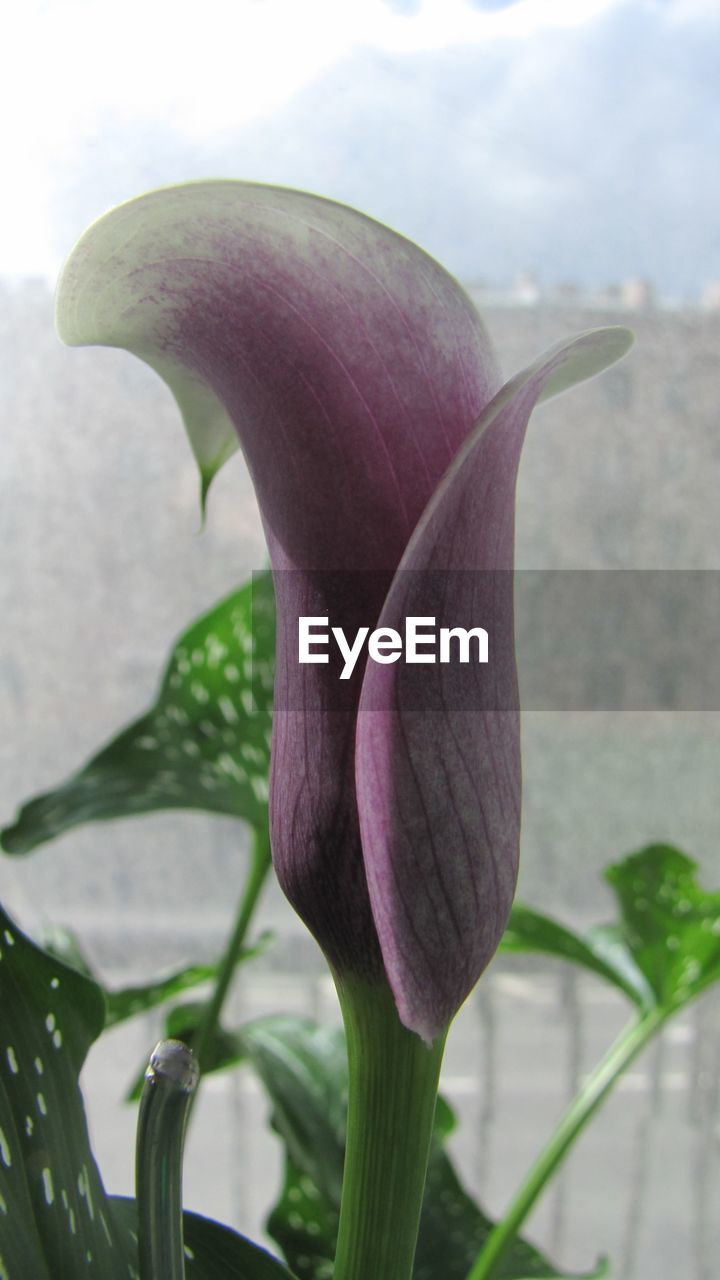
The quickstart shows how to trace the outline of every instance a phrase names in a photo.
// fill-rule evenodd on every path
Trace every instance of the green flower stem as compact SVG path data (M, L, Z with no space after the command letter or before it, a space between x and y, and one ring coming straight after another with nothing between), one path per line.
M197 1064L190 1050L179 1041L169 1040L159 1043L151 1055L139 1108L136 1153L136 1195L138 1210L138 1247L141 1280L185 1280L182 1219L182 1166L184 1138L189 1107L199 1079Z
M218 970L212 995L206 1007L204 1016L193 1037L192 1046L201 1074L206 1070L208 1055L232 981L254 911L271 866L270 843L267 827L254 829L250 854L250 865L233 930Z
M445 1035L430 1047L401 1025L390 991L383 983L370 984L356 978L335 976L347 1035L349 1067L348 1125L342 1197L334 1280L411 1280Z
M600 1105L622 1073L658 1031L670 1014L671 1010L659 1008L642 1015L627 1026L592 1073L565 1113L555 1131L528 1174L504 1217L496 1224L466 1280L497 1280L499 1269L519 1230L542 1191L573 1143Z

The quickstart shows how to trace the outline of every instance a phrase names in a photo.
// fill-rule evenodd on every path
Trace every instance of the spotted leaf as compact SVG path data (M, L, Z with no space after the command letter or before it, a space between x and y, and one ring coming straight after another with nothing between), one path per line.
M78 1077L91 1043L103 1029L104 1003L100 989L90 980L33 945L0 909L0 1276L12 1280L73 1280L81 1275L101 1280L135 1276L135 1245L127 1233L118 1229L91 1152Z
M33 944L0 908L0 1272L1 1280L137 1280L137 1215L134 1201L107 1196L91 1151L78 1077L90 1047L104 1025L104 999L101 989L89 978ZM196 1215L184 1214L187 1280L293 1280L291 1272L264 1250L225 1227Z
M704 891L696 882L697 864L685 854L670 846L657 844L645 848L610 866L604 873L618 901L620 917L616 923L593 927L583 938L549 918L516 904L501 947L507 951L541 952L575 963L612 982L645 1013L659 1008L671 1012L687 1003L720 977L720 893Z
M269 1233L279 1246L300 1280L332 1280L339 1219L339 1208L331 1199L320 1192L312 1178L303 1172L286 1152L283 1187L280 1196L269 1217L267 1227Z
M262 1080L273 1107L273 1123L285 1147L285 1172L282 1192L269 1217L268 1228L299 1280L331 1280L339 1214L347 1093L347 1065L342 1032L319 1028L306 1019L271 1018L249 1025L240 1032L249 1059ZM439 1098L413 1275L414 1280L464 1280L493 1224L462 1187L442 1144L454 1126L452 1110ZM519 1239L509 1252L498 1280L559 1280L563 1275L531 1245ZM586 1280L597 1280L607 1272L603 1263Z
M445 1151L437 1140L431 1152L413 1275L414 1280L464 1280L489 1236L494 1224L465 1191ZM531 1244L522 1239L516 1239L501 1264L496 1280L581 1280L577 1273L561 1272ZM583 1280L599 1280L608 1274L606 1261L601 1260L591 1273L583 1273Z
M15 823L0 833L1 844L7 853L21 854L81 823L149 813L161 809L199 809L244 819L258 827L266 824L274 660L274 599L270 575L261 573L198 620L178 639L164 674L158 699L150 711L128 727L59 787L24 804Z
M185 1280L296 1280L290 1271L268 1252L234 1231L198 1214L185 1212L183 1216L183 1230L185 1249ZM114 1196L111 1201L117 1219L132 1238L137 1233L137 1216L135 1200Z
M631 954L648 985L658 1006L675 1009L688 1002L720 977L720 892L706 892L696 882L697 863L673 846L659 845L649 846L608 869L606 875L619 903L621 917L617 939Z

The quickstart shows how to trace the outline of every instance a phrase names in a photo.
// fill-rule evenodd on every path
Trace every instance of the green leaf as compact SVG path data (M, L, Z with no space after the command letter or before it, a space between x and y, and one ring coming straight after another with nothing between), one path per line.
M74 931L65 926L58 924L52 924L48 927L43 929L39 942L42 950L47 954L55 957L84 976L90 978L99 986L100 984L78 936Z
M320 1192L310 1176L302 1172L286 1151L283 1188L267 1222L267 1232L277 1243L300 1280L332 1280L339 1221L339 1209L329 1198Z
M282 1192L268 1219L267 1228L300 1280L328 1280L332 1277L339 1220L347 1111L348 1068L344 1034L340 1028L320 1028L307 1018L266 1018L242 1029L248 1058L262 1081L272 1105L272 1122L283 1144L286 1159Z
M498 1274L498 1268L514 1246L516 1235L550 1178L626 1069L662 1027L680 1009L720 977L720 893L704 891L696 882L697 865L685 854L669 845L649 845L607 869L605 874L615 894L621 916L616 924L593 928L583 940L553 922L521 908L513 920L507 948L542 951L569 959L607 978L628 994L638 1007L635 1015L584 1083L521 1184L504 1217L470 1271L467 1280L485 1280Z
M197 1214L184 1212L183 1219L186 1265L186 1280L295 1280L292 1274L283 1264L264 1249L223 1225ZM137 1218L136 1201L122 1197L112 1197L111 1202L117 1219L129 1234L137 1235Z
M3 1011L0 1050L0 1275L38 1280L73 1280L81 1275L105 1280L136 1275L136 1249L126 1232L118 1229L90 1150L78 1077L90 1046L103 1027L105 1001L97 985L32 944L0 909L0 1007Z
M159 978L146 983L113 990L104 986L94 972L77 936L73 931L61 926L55 926L50 930L45 932L42 939L43 949L87 977L91 978L103 991L106 1006L105 1029L155 1007L192 988L215 977L217 970L217 964L186 966ZM243 953L241 958L246 959L259 952L261 944Z
M186 1255L189 1259L186 1268L186 1280L294 1280L292 1273L278 1260L265 1250L229 1229L213 1221L194 1214L185 1213L183 1218Z
M658 1007L676 1008L686 1003L720 977L720 892L705 892L696 882L697 863L676 848L659 844L649 846L608 869L605 875L618 900L622 918L619 936L647 981Z
M607 927L592 929L584 939L553 919L516 902L512 909L508 925L499 949L509 953L542 953L576 964L587 969L611 983L642 1008L646 1007L650 996L648 985L617 930Z
M79 824L176 808L199 809L244 819L256 826L266 825L267 792L274 669L274 598L270 573L262 573L195 622L177 641L165 671L157 701L149 712L129 726L63 784L23 805L15 823L0 833L2 847L10 854L23 854Z
M260 1019L241 1029L240 1038L247 1057L262 1081L273 1105L273 1124L280 1135L291 1159L302 1169L330 1202L339 1208L342 1185L347 1098L347 1064L344 1038L340 1029L315 1026L310 1020L291 1017Z
M464 1280L494 1225L463 1188L451 1162L437 1140L431 1152L413 1276L413 1280ZM517 1239L509 1251L498 1273L498 1280L572 1280L567 1273L561 1272L532 1245L522 1239ZM608 1273L604 1260L592 1273L586 1274L586 1280L597 1280ZM574 1272L574 1280L580 1279Z
M186 1254L188 1261L186 1267L186 1280L294 1280L292 1273L277 1259L268 1252L230 1229L197 1214L185 1213L183 1219Z
M247 1026L238 1033L273 1105L273 1124L285 1147L284 1186L267 1222L270 1235L276 1240L299 1280L331 1280L340 1203L347 1092L347 1065L342 1031L320 1028L305 1018L269 1018ZM442 1145L455 1123L449 1104L439 1098L413 1280L463 1280L494 1225L465 1192ZM532 1246L519 1240L508 1256L501 1280L555 1280L563 1275ZM605 1274L604 1264L591 1275L597 1278Z
M105 1030L119 1023L165 1003L174 997L214 979L218 971L218 963L187 965L148 982L117 989L106 987L94 972L75 933L64 927L56 926L42 936L43 949L94 981L103 991L106 1007ZM269 931L264 931L253 945L242 949L236 963L241 964L262 954L274 935ZM184 1038L175 1033L168 1032L169 1037Z
M192 965L178 970L165 977L149 983L129 987L114 991L105 990L107 1005L106 1029L140 1013L156 1007L174 996L215 977L217 965Z
M0 1277L21 1280L137 1280L137 1217L135 1201L106 1196L91 1150L78 1078L90 1047L104 1025L104 998L97 984L31 942L0 908L0 1008L3 1012L0 1045ZM184 1214L187 1280L293 1280L291 1272L264 1250L225 1227L197 1215Z
M198 964L183 967L153 981L116 990L103 987L107 1008L105 1029L164 1003L173 997L216 978L220 962L207 965ZM264 931L254 945L241 949L236 964L240 965L262 954L272 937L270 931ZM169 1031L169 1038L184 1038Z
M608 868L605 873L618 901L620 917L617 923L593 927L583 938L553 920L516 903L500 949L509 952L541 952L578 964L611 982L637 1005L643 1015L651 1010L679 1008L720 977L720 892L706 892L696 884L697 863L676 848L660 844L646 847Z

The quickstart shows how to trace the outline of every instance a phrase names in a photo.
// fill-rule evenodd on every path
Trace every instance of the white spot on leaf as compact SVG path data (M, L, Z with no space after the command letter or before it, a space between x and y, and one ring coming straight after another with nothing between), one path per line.
M78 1190L81 1198L85 1199L89 1215L92 1221L94 1221L94 1208L87 1167L83 1165L82 1170L78 1178Z
M219 704L221 712L225 720L230 724L237 724L239 720L237 711L231 699L227 696L222 696L219 700Z
M262 776L253 776L250 780L253 792L257 800L263 803L267 801L269 796L268 783L267 779Z

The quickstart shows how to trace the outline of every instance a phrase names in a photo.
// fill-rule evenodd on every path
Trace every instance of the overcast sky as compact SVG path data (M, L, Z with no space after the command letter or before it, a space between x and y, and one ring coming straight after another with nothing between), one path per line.
M121 7L91 0L35 0L12 9L0 92L6 196L1 210L0 273L55 275L61 260L85 225L111 205L158 184L205 176L241 177L304 187L356 205L422 243L462 278L507 285L521 268L534 270L545 284L573 281L589 287L637 275L652 278L665 296L696 299L706 279L720 277L720 5L714 0L207 0L125 0Z

